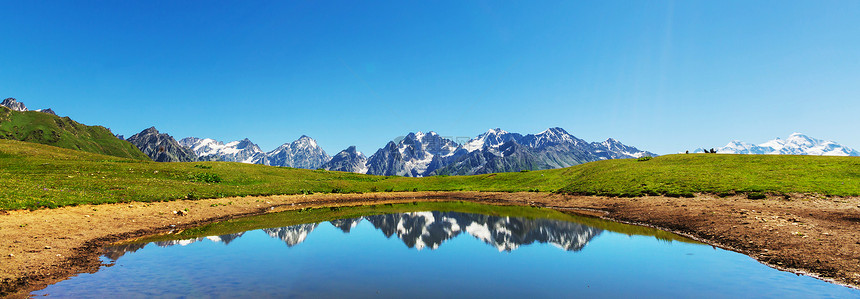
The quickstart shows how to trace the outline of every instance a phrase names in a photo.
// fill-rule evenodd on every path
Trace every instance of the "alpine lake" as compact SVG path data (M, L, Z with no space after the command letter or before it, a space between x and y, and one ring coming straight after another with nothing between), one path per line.
M745 255L717 248L664 231L539 208L483 205L460 202L429 202L355 207L307 209L268 214L216 223L167 235L160 235L113 245L103 249L103 266L98 272L81 274L34 292L30 296L85 298L244 298L277 297L304 298L571 298L581 297L618 298L745 298L860 298L860 291L809 277L773 269Z

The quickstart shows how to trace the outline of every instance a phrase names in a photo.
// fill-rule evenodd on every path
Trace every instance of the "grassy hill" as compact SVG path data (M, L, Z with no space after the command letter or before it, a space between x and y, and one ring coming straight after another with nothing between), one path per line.
M67 117L60 117L50 114L32 111L23 112L13 111L5 107L0 106L0 139L16 140L43 144L70 149L140 160L150 159L130 143L117 138L106 128L99 126L87 126L74 121Z
M768 193L772 194L805 193L839 196L860 196L860 157L769 156L697 154L661 156L648 161L624 160L610 160L589 163L562 169L467 176L440 176L421 178L382 176L223 162L159 163L84 152L19 141L0 140L0 209L29 209L93 203L144 201L162 201L186 198L203 198L232 196L338 192L454 191L461 190L484 191L539 191L616 196L635 196L647 194L661 194L671 196L691 196L695 193L729 194L734 193Z

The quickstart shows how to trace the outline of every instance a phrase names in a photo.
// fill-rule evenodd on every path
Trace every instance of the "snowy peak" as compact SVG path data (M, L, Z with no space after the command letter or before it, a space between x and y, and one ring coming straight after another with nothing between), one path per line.
M425 176L434 170L445 165L456 156L466 152L455 142L441 136L434 132L424 133L420 131L416 133L410 133L399 140L390 142L371 156L367 162L367 173L379 175L397 175L415 177Z
M303 134L300 138L290 143L286 143L280 146L276 149L267 153L269 165L291 167L297 168L314 169L319 168L332 158L319 146L315 140Z
M717 150L718 153L728 153L751 154L765 154L767 151L760 147L753 144L748 143L737 140L733 140L724 147Z
M298 140L284 144L272 151L267 153L262 151L260 147L247 138L226 143L208 138L187 137L181 140L180 144L191 149L204 160L211 160L226 161L301 168L316 169L329 160L330 158L317 144L312 138L303 135Z
M509 141L517 141L521 139L522 135L514 133L510 133L499 128L491 129L484 133L470 140L463 145L463 148L469 152L473 152L477 150L486 150L496 148Z
M534 135L530 134L523 137L521 143L529 147L541 149L540 148L557 145L568 144L577 146L585 142L573 136L561 128L556 127L554 128L550 128L540 133Z
M355 146L351 146L341 151L320 167L326 170L341 171L360 173L367 173L367 158L362 153L355 149Z
M227 143L208 138L187 137L180 140L179 144L190 149L198 155L203 160L211 160L235 162L239 162L253 164L266 164L266 156L258 146L246 138L239 141L234 141Z
M717 150L718 153L737 154L763 154L786 155L813 155L836 156L860 156L860 152L832 141L827 141L810 137L801 133L793 133L785 140L778 138L756 145L736 140Z
M14 111L24 112L29 111L23 102L19 102L14 98L7 98L0 102L0 106L4 106ZM57 115L51 108L47 108L45 109L38 109L33 111L45 113L53 115Z
M632 146L628 146L617 140L609 137L606 141L599 143L591 143L592 151L600 160L611 159L617 159L638 158L646 156L656 157L655 153L640 150Z
M14 111L29 111L26 107L23 102L19 102L14 98L5 98L0 104L0 106L4 106Z
M300 138L290 144L294 148L318 148L317 142L313 139L312 138L305 135L302 135Z
M241 150L244 149L249 149L259 151L261 151L258 145L254 144L252 141L247 138L237 142L235 146L236 148Z

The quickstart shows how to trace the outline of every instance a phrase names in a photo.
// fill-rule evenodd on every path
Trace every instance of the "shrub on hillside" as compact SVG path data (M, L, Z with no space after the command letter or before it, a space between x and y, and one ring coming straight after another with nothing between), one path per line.
M221 179L219 175L212 173L197 173L193 174L189 174L188 179L192 182L214 183L218 183L222 182L222 177Z

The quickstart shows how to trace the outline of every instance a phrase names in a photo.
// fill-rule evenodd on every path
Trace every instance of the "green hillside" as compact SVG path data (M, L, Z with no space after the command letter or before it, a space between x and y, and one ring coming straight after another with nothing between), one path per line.
M5 107L0 106L0 139L6 139L37 143L71 149L120 157L143 160L149 158L133 145L117 138L106 128L99 126L87 126L74 121L67 117L60 117L50 114L32 111L23 112L13 111Z
M0 139L0 209L28 209L83 204L140 201L162 201L186 198L206 198L231 196L339 192L454 191L534 191L615 196L632 196L648 194L659 194L671 196L689 196L695 193L768 193L772 194L805 193L839 196L860 196L860 157L769 156L698 154L661 156L648 161L624 160L611 160L588 163L563 169L468 176L441 176L418 178L371 175L223 162L160 163L95 154L18 141Z

